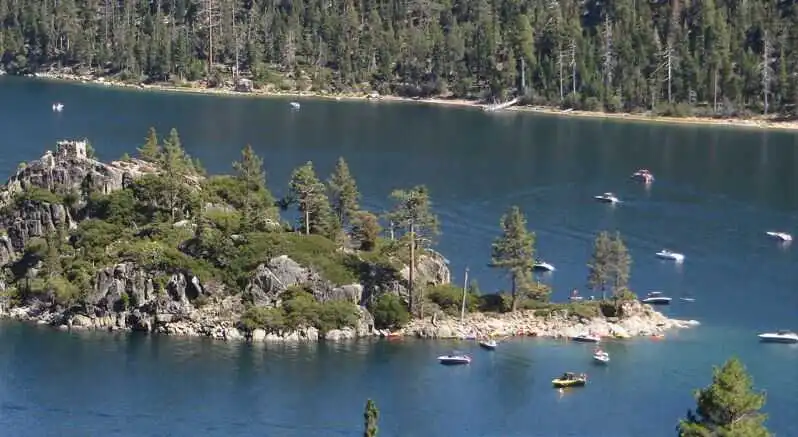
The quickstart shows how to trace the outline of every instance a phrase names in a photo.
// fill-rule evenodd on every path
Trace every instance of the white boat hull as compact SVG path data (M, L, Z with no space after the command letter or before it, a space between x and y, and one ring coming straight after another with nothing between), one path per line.
M609 356L598 355L594 355L593 358L595 362L602 364L607 364L611 361L610 360Z
M656 256L661 259L673 261L678 262L683 262L685 258L684 255L680 254L673 254L657 253Z
M785 242L792 241L792 237L790 234L779 232L769 231L765 233L771 237L779 240L783 242Z
M645 304L656 305L668 305L670 304L672 300L671 298L663 297L657 297L655 298L646 298L641 300L641 302Z
M465 365L470 364L471 360L470 358L460 357L438 357L440 364L447 365Z
M793 344L798 343L798 336L784 336L768 334L761 334L757 337L759 337L761 342L768 343L774 343Z
M601 196L594 196L594 199L600 202L605 203L610 203L614 204L619 202L619 200L614 198L609 198Z
M556 270L554 266L548 263L536 263L533 268L538 271L541 271L552 272Z
M600 342L600 338L599 337L587 336L577 336L570 338L574 341L579 342L596 343Z
M479 343L480 347L490 350L492 350L496 349L497 345L497 343L495 342L481 342Z

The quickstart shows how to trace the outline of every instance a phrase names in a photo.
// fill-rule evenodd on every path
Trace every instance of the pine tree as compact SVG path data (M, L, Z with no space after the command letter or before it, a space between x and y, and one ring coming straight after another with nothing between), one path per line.
M333 210L339 222L343 226L348 226L357 211L358 211L360 194L357 188L356 182L350 172L347 164L343 157L339 157L335 168L328 182L329 194Z
M171 220L174 221L177 208L181 198L181 193L185 190L186 178L191 172L192 166L190 158L186 155L181 143L177 130L173 128L170 132L169 138L165 140L162 147L163 151L160 155L159 163L164 181L165 194L167 201L167 207L170 212Z
M410 259L408 288L411 312L418 308L419 315L423 318L423 289L419 299L415 299L414 291L415 273L415 265L419 249L428 248L439 231L438 217L432 211L432 204L426 187L422 185L409 190L394 190L390 196L395 203L394 209L388 215L390 222L395 226L404 230L408 238L409 254Z
M296 204L301 215L300 224L306 234L318 234L331 237L335 230L330 202L325 192L325 187L317 177L312 162L309 161L296 169L292 174L289 186L290 190L288 204Z
M364 416L364 437L378 437L378 427L379 411L377 408L375 403L370 399L368 399L365 407Z
M713 383L705 388L696 391L697 409L688 411L687 418L680 421L678 428L678 437L769 437L773 435L764 426L766 416L760 412L765 403L765 395L754 391L751 378L742 363L737 358L731 358L722 367L713 369Z
M602 295L602 299L606 299L606 291L610 286L611 281L613 277L613 242L607 232L602 232L595 238L593 250L590 261L588 265L588 287L594 291L601 291Z
M500 223L502 234L493 241L490 267L505 269L509 273L511 280L511 311L517 310L518 293L521 288L528 285L534 265L534 254L535 234L527 229L527 222L526 218L517 206L513 206L507 213L502 216Z
M263 161L252 149L251 145L247 145L241 152L241 160L233 163L233 167L236 172L236 179L244 186L245 192L241 223L242 230L246 232L258 229L265 219L273 219L277 216L273 208L274 200L266 184L266 175L263 169Z
M620 297L627 288L629 283L631 266L631 258L619 232L615 232L610 241L611 255L611 269L610 274L612 286L613 297Z
M162 149L158 142L157 132L154 127L150 127L149 130L148 135L143 146L137 149L141 159L154 163L160 162Z

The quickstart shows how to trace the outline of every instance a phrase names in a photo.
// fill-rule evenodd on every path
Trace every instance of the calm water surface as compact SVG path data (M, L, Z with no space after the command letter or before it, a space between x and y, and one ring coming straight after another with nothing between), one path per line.
M554 299L564 299L571 288L584 286L590 245L598 230L621 230L633 256L632 287L640 292L659 289L671 295L696 297L693 303L676 302L667 311L677 317L699 319L702 327L670 334L666 341L636 340L607 346L614 359L608 368L592 366L588 347L548 340L516 340L491 353L474 349L475 361L470 367L448 368L437 365L433 357L454 347L470 350L469 343L421 342L360 342L346 345L252 346L188 339L62 332L10 323L0 324L0 426L11 435L54 436L118 435L123 436L357 436L365 398L373 397L382 411L381 436L560 436L603 437L672 436L676 422L692 404L691 390L708 383L712 366L735 354L744 360L759 387L768 391L769 426L781 436L798 435L798 427L789 417L798 406L798 347L760 345L754 335L761 330L798 327L797 247L783 247L763 236L771 228L798 234L798 135L788 133L579 120L526 114L486 114L476 110L410 105L302 100L301 112L290 111L288 100L145 93L3 78L0 90L6 104L0 107L0 174L9 175L20 161L35 159L61 138L89 138L103 160L116 158L140 145L150 125L164 133L176 126L189 153L200 158L211 173L225 172L247 142L264 157L271 186L278 195L284 193L291 169L311 159L325 178L338 156L345 156L358 180L368 209L386 209L391 189L427 184L444 227L439 244L458 278L467 265L484 290L508 286L504 277L486 267L501 213L514 203L522 207L537 235L539 254L559 269L543 279L555 287ZM560 395L550 388L550 379L565 370L588 371L591 381L587 388ZM638 167L650 168L658 179L649 190L626 179ZM665 247L687 254L683 266L657 260L652 253ZM593 194L615 191L625 202L615 208L593 202ZM66 104L62 114L50 111L55 100Z

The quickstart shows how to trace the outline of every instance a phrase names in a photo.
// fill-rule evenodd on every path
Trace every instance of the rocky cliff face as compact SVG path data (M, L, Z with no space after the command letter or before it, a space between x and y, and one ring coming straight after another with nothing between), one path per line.
M68 229L76 226L68 211L62 204L45 202L23 202L19 204L13 204L15 195L32 187L54 192L81 192L87 190L95 190L106 194L123 188L134 179L149 173L154 173L156 169L144 161L133 159L128 162L115 161L109 164L87 157L87 143L80 141L62 141L57 144L56 152L48 151L40 158L21 166L0 190L0 209L5 210L0 220L0 225L6 232L11 248L0 242L0 264L5 265L12 261L32 237L43 237L60 225L65 225Z

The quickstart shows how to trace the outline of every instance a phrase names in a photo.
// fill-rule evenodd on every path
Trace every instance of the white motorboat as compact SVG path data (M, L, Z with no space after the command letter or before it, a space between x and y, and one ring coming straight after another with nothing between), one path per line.
M440 364L449 365L463 365L470 364L472 358L468 355L456 352L454 352L448 355L439 356L437 359L439 360Z
M758 335L758 336L762 342L775 343L798 343L798 335L794 332L786 330L780 330L774 333L763 333Z
M290 104L292 108L292 109L299 110L301 106L300 105L298 102L293 102L293 100Z
M685 302L695 302L695 298L687 297L682 297L678 299Z
M677 262L683 262L685 258L683 254L670 251L671 250L664 249L656 253L656 256L663 259L671 260Z
M792 241L792 237L790 234L783 232L769 231L765 233L770 237L781 240L783 242L788 242Z
M661 292L650 292L645 298L641 300L642 303L654 305L667 305L671 303L672 298L664 296Z
M638 169L632 176L633 179L639 180L647 184L654 182L654 176L649 170L645 169Z
M536 263L535 261L533 268L538 271L552 272L556 270L554 266L551 264L547 262L541 261L537 261Z
M600 337L592 334L581 334L576 336L574 336L570 338L574 341L580 342L597 343L601 341Z
M491 339L487 339L485 340L479 341L479 346L486 349L490 350L494 350L497 346L497 342L495 340Z
M601 202L615 204L620 202L620 199L612 193L611 192L607 192L600 195L594 196L594 200L595 199Z
M63 110L64 106L62 103L58 102L52 105L52 110L55 112L60 112Z
M594 361L598 363L605 364L606 364L610 362L610 358L608 353L602 350L596 350L593 356Z

